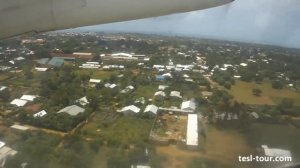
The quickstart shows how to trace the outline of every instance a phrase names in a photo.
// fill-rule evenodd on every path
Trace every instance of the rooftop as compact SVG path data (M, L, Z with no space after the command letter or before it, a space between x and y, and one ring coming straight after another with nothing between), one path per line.
M186 140L186 144L192 146L198 146L198 115L196 114L189 114L188 116L187 133Z
M72 116L75 116L79 114L80 113L82 113L86 110L76 105L70 105L72 106L68 106L60 110L58 113L62 113L63 112L68 114Z

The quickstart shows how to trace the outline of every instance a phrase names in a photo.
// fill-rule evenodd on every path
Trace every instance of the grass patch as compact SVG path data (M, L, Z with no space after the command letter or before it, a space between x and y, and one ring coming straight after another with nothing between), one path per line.
M136 91L135 92L137 97L153 98L151 97L153 97L155 92L158 91L158 85L139 85Z
M89 75L91 76L91 78L101 79L104 80L102 79L106 79L110 78L111 75L116 74L116 75L118 74L114 71L107 71L93 70L81 69L83 70L78 70L74 72L77 73L79 75L84 75L82 74Z
M0 74L0 81L4 81L9 78L9 76L4 74Z
M108 119L103 120L103 118L95 116L94 120L83 127L81 131L82 131L85 137L96 139L99 138L106 141L110 143L121 144L134 144L145 141L148 139L149 133L153 122L152 120L142 119L131 117L120 117L110 122L106 120Z
M232 86L230 90L227 90L230 94L234 96L235 99L240 102L247 104L253 104L262 105L266 104L271 105L275 105L281 102L282 99L287 98L294 100L294 104L297 106L300 106L300 93L295 92L287 88L284 88L280 90L274 89L272 87L271 82L267 81L266 81L261 84L257 84L253 82L245 82L237 80L235 84L235 85ZM253 87L254 88L258 88L262 90L262 92L261 96L254 96L252 92Z

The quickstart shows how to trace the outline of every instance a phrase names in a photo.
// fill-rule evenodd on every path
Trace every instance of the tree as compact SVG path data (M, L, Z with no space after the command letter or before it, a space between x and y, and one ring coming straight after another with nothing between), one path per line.
M99 107L99 102L100 102L98 97L97 94L92 94L88 96L89 104L89 105L92 109L93 110L97 110Z
M278 80L274 80L273 82L272 80L272 88L277 89L282 89L283 87L283 83L282 82Z
M286 98L282 100L280 104L279 103L277 107L280 112L286 114L293 114L293 110L294 102L292 99L288 99Z
M129 159L125 156L120 155L122 154L117 154L113 156L108 159L107 163L107 167L110 168L130 168L130 166Z
M0 92L0 98L5 101L9 101L11 94L10 96L10 92L9 89L6 89Z
M24 74L27 79L33 79L34 76L32 72L30 71L32 70L25 70Z
M231 84L229 82L225 82L224 87L227 89L231 89Z

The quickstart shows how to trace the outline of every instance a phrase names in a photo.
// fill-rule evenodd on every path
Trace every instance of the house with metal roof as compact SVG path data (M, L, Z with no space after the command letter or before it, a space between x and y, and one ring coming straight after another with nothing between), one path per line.
M48 63L48 65L57 67L61 67L64 63L64 59L59 58L55 57L51 59Z
M180 92L178 91L171 91L170 93L170 97L180 98L181 100L182 97Z
M158 90L164 90L170 86L164 85L159 85L158 88Z
M19 99L15 99L9 103L12 105L14 105L18 107L22 107L26 105L25 104L29 101L25 100Z
M183 110L187 110L192 111L196 110L196 104L194 100L191 100L187 101L183 101L181 105L181 109Z
M76 101L76 102L83 106L87 106L85 105L89 104L89 101L88 101L86 96L81 98L77 100Z
M193 150L198 148L198 115L196 114L188 114L187 132L186 137L186 142L187 148Z
M152 104L150 105L149 105L145 108L144 113L148 113L156 115L158 111L159 108L156 106Z
M156 91L158 92L155 92L154 96L157 98L161 97L162 98L166 96L165 92L161 91Z
M28 101L34 101L35 97L36 98L38 97L34 95L23 95L20 99Z
M44 110L43 110L39 112L34 114L33 117L36 117L34 118L38 117L42 117L46 115L48 113Z
M72 106L68 106L64 108L57 112L58 113L66 113L72 116L75 116L79 114L80 113L82 113L86 110L76 105L70 105Z
M132 115L133 115L140 112L140 108L139 108L134 105L129 105L131 106L127 106L123 108L119 111L117 112L120 112L127 116Z

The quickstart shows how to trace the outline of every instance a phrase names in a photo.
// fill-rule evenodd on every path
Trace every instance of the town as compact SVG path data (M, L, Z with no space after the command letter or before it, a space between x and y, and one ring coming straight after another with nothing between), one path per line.
M194 168L198 165L204 165L208 167L250 167L273 166L266 163L238 163L238 156L243 155L279 156L292 157L294 162L300 161L300 131L300 66L300 50L252 44L189 38L136 34L80 33L49 32L51 33L27 35L0 42L0 102L1 108L0 167L13 168L17 167L96 168L151 168Z

